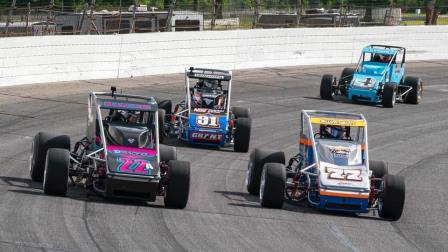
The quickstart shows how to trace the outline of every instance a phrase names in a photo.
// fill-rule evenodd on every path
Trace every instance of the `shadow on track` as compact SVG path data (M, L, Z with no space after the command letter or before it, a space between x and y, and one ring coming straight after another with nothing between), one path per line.
M64 198L68 198L85 202L102 203L108 204L123 205L129 205L143 207L164 208L164 206L145 201L128 199L116 198L107 198L100 195L86 188L79 186L75 186L69 182L67 194ZM10 177L0 176L0 180L9 186L18 189L10 189L7 191L14 193L24 194L36 196L41 196L55 198L62 197L58 196L48 195L44 194L42 187L42 183L33 181L30 179L26 178Z

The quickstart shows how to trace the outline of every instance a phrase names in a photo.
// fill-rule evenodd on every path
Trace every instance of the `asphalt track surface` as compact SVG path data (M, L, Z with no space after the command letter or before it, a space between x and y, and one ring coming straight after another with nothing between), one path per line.
M249 154L236 153L226 149L218 150L178 146L179 159L191 161L192 172L190 198L187 208L183 210L165 209L160 198L154 203L141 203L123 200L106 200L83 188L70 187L67 197L44 196L40 184L31 182L28 173L30 146L33 136L39 131L66 133L72 135L72 142L81 138L85 130L87 90L107 90L111 84L130 92L180 100L183 88L183 76L179 74L116 80L85 81L0 88L0 251L199 251L448 251L448 198L448 98L448 62L419 62L408 64L408 73L422 77L425 83L423 101L420 105L397 104L393 110L376 106L353 104L341 101L324 101L318 98L320 78L323 73L341 74L342 66L315 66L249 70L234 72L233 105L251 107L253 120L251 148L260 147L283 150L291 157L297 150L300 109L320 109L363 113L368 120L370 157L388 161L390 173L403 175L406 180L406 201L402 218L395 222L384 220L369 214L358 216L335 214L317 211L305 206L285 205L282 210L261 209L257 198L246 193L244 182Z

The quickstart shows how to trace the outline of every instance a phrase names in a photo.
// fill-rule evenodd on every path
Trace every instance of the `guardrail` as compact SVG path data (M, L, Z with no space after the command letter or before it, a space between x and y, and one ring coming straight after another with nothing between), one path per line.
M403 46L408 49L407 60L448 59L446 47L448 43L448 26L392 26L394 27L344 28L303 28L255 30L211 31L193 32L84 36L55 36L2 38L0 45L0 86L35 83L93 79L118 78L158 74L179 73L189 66L235 69L324 64L347 64L357 62L361 48L369 44L387 44Z

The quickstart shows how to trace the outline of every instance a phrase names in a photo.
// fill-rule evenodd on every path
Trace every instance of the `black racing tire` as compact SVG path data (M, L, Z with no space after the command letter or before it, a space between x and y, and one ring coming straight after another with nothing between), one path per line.
M333 100L333 98L335 94L333 86L334 77L331 75L327 74L322 77L320 88L320 95L322 99L329 100Z
M165 114L168 115L172 113L172 101L170 100L163 100L161 101L157 101L158 105L158 108L161 109L165 110Z
M387 162L378 160L369 160L369 168L372 172L372 174L375 178L380 179L384 176L388 174L388 166ZM374 180L373 183L376 189L379 189L381 185L381 181L379 180Z
M398 220L401 216L403 211L405 199L405 182L404 177L395 175L385 175L382 182L381 187L382 192L380 193L379 200L379 216L383 218L394 220Z
M285 156L284 152L274 151L268 150L264 150L256 148L251 152L246 177L246 187L248 192L253 195L258 195L260 191L260 183L263 167L265 163L274 163L285 164Z
M177 151L176 147L164 145L160 144L159 146L160 160L163 162L167 162L173 160L177 160Z
M159 107L158 112L158 117L159 135L159 143L163 143L165 136L165 123L166 113L164 109L160 109Z
M232 107L231 110L236 119L241 118L250 118L250 112L249 108L241 107Z
M34 136L34 138L31 149L30 166L30 176L33 181L37 181L39 182L43 181L45 168L45 162L47 154L47 150L50 148L60 148L70 150L70 137L66 135L56 135L40 132Z
M376 177L374 178L381 178L385 175L388 175L388 166L387 162L380 160L369 160L369 168L372 172L372 175Z
M248 152L250 143L251 131L251 119L249 118L239 118L237 119L236 120L236 128L234 134L234 151L239 152Z
M384 87L382 97L382 103L383 107L389 108L393 108L395 104L396 100L397 86L393 84L386 84Z
M341 94L345 96L346 94L347 87L351 82L353 78L354 74L354 73L356 69L352 68L344 68L341 74L341 76L338 82L338 85L340 89Z
M421 102L423 90L423 82L421 78L410 76L406 76L403 85L412 87L412 89L405 97L404 102L410 104L418 104Z
M262 207L272 208L276 208L278 209L282 208L284 200L286 179L286 172L285 168L283 164L275 163L265 163L263 168L260 187L260 202Z
M65 196L67 192L68 177L69 173L70 159L70 153L68 150L60 148L51 148L47 150L46 161L43 183L43 190L45 194L52 195Z
M165 207L170 208L182 209L186 207L188 201L190 184L190 163L184 161L170 160L168 163L169 168L168 177L164 198Z

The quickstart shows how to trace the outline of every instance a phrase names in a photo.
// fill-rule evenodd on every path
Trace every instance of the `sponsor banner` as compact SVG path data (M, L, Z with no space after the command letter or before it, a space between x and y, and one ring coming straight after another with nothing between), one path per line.
M193 132L191 133L190 134L190 138L194 141L198 141L215 142L220 142L224 139L224 135L219 133L201 132Z
M152 111L156 110L156 107L149 104L137 103L133 102L131 103L127 102L113 101L104 101L102 106L103 108L116 109L132 110L147 111Z
M360 127L365 127L365 121L360 119L351 119L333 118L315 117L311 117L311 123L314 124L319 124L337 126L341 126Z

